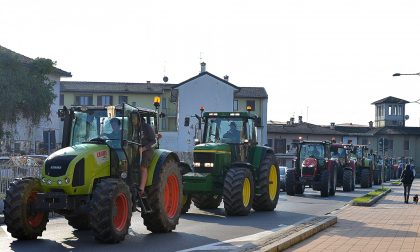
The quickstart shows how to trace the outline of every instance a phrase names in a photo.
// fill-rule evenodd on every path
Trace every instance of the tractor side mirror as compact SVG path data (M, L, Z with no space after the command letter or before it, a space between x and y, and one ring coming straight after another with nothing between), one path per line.
M187 127L189 126L190 122L190 118L189 117L185 117L184 122L184 126Z
M166 114L162 112L159 114L160 119L161 118L165 118L166 116Z
M255 122L255 126L258 127L262 127L262 122L260 117L256 117Z

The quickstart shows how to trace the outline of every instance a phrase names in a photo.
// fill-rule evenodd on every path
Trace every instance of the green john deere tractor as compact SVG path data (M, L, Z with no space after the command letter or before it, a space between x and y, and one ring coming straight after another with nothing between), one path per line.
M260 123L260 118L247 112L205 112L198 120L204 124L202 143L195 146L193 152L193 172L189 172L183 175L184 198L187 205L184 205L184 212L188 210L189 198L200 209L217 209L223 199L225 212L228 215L249 215L251 208L257 211L271 211L275 209L278 201L280 185L278 167L272 148L257 145L256 128Z
M181 208L182 187L178 156L172 151L155 148L149 169L146 187L146 197L138 197L138 186L140 177L139 166L141 159L138 149L142 132L140 121L142 117L157 130L157 113L152 110L135 108L126 104L120 106L98 107L76 107L59 109L59 114L64 123L62 144L64 148L57 151L49 156L43 165L41 178L28 177L14 180L6 194L4 214L8 232L14 237L21 240L36 239L46 228L49 212L53 211L64 216L73 228L81 230L91 229L96 240L107 243L117 243L124 240L131 222L132 211L140 211L146 227L153 232L168 232L175 229L179 219ZM121 129L114 135L110 125L116 117L120 123Z
M375 165L372 159L369 157L368 152L368 147L365 145L353 145L352 153L351 158L356 161L356 184L360 184L361 188L368 188L372 187L373 181L373 177L375 169Z

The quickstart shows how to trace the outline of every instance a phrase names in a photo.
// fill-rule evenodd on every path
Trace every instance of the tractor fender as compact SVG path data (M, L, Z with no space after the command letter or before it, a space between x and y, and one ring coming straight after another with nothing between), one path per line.
M148 168L148 176L146 184L146 186L149 186L153 184L159 177L160 171L167 160L172 159L176 161L179 165L180 161L178 155L174 152L168 150L162 149L155 149L153 154L151 163L149 167Z
M180 161L179 163L179 167L181 171L182 176L183 175L189 172L193 172L193 170L191 166L187 163L183 161Z
M264 160L267 154L271 154L274 155L274 153L273 149L267 146L256 146L251 156L251 159L249 160L252 165L259 168L261 164L262 160Z

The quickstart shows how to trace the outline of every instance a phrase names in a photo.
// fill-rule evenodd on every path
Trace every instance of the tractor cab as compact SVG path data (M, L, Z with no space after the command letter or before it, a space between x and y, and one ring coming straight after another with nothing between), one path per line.
M310 177L314 176L320 172L320 170L326 168L326 162L331 158L330 147L330 143L323 141L303 141L299 144L298 157L300 162L298 162L301 169L302 175L304 177Z

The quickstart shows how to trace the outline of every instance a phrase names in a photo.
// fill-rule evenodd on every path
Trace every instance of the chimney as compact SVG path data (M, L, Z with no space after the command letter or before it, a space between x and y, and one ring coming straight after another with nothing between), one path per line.
M224 78L225 81L229 81L229 76L227 75L225 75Z
M369 121L369 128L372 129L373 127L373 121Z
M298 121L299 123L303 123L302 116L298 116Z
M290 124L293 125L294 125L294 117L291 117L290 120Z
M147 80L147 84L150 84L152 82L148 81Z
M207 63L203 62L201 64L201 73L207 72L206 71L206 64Z
M336 123L332 122L330 124L330 129L334 130L335 128L335 124Z

